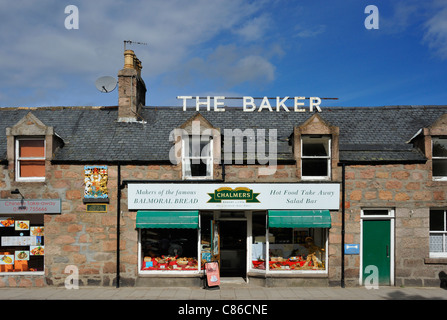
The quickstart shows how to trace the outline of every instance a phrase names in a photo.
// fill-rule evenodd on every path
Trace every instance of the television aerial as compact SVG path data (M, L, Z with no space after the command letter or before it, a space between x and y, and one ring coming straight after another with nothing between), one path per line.
M134 44L141 45L147 45L147 43L143 42L134 41L130 40L124 40L124 51L126 51L126 44L130 44L130 45Z
M112 92L116 87L117 85L117 81L114 77L110 76L105 76L98 78L95 83L96 88L101 92L106 93Z

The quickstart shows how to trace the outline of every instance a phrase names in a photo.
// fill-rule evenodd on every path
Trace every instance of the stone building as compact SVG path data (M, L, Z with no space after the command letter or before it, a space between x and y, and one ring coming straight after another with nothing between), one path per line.
M250 112L240 107L222 107L216 112L210 99L199 98L199 108L146 106L146 87L141 75L141 63L129 49L125 54L124 68L118 72L118 107L58 107L0 108L0 287L63 286L69 278L77 277L80 285L118 286L203 285L205 263L218 260L221 278L240 277L251 283L269 286L348 286L371 285L439 286L440 275L447 270L447 106L349 107L323 107L296 110L296 106L276 109L263 100L264 109Z

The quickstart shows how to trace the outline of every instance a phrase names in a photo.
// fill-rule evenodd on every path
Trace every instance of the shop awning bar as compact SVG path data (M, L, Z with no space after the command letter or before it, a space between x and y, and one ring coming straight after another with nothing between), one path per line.
M322 210L290 211L282 210L278 211L270 210L268 213L268 222L270 228L331 228L331 218L329 210Z
M168 228L191 229L199 229L199 211L138 211L136 219L136 228Z

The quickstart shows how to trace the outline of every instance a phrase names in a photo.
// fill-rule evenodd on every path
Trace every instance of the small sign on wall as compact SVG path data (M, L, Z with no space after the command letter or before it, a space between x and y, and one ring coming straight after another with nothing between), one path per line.
M352 255L358 255L359 253L359 244L345 244L344 248L345 254Z
M107 204L99 204L96 203L92 204L86 204L86 212L91 213L106 213L107 211Z

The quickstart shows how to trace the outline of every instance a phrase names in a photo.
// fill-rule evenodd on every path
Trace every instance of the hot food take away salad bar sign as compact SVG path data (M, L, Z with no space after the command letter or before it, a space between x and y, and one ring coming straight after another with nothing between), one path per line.
M192 183L184 184L164 184L160 183L150 184L129 184L128 191L128 206L130 210L140 210L144 209L159 210L186 210L190 209L201 210L233 209L244 210L270 210L275 209L279 210L296 209L319 210L339 210L339 202L340 187L339 183L309 184L208 184L204 183L196 184Z

